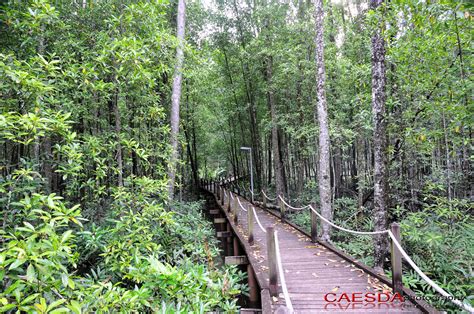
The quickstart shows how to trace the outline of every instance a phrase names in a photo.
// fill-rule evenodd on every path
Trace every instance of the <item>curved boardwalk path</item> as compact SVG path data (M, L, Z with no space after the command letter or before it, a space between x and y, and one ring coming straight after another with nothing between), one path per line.
M437 311L422 302L417 302L418 306L406 299L404 303L396 302L348 302L344 300L340 302L327 302L324 297L327 293L329 301L339 298L345 293L351 298L355 294L357 301L362 300L366 293L380 294L386 292L391 293L391 288L383 280L381 276L376 277L367 272L368 268L361 268L361 264L347 257L342 257L333 249L321 243L313 243L309 237L266 210L254 205L258 218L264 228L273 226L278 234L282 265L290 298L295 313L323 313L327 312L348 313L414 313L427 312L432 313ZM228 212L228 198L225 198L225 204L214 195L219 205L219 215L227 217L227 230L237 237L245 251L261 290L262 309L264 313L288 313L279 279L278 297L270 297L268 286L269 282L267 252L267 235L254 220L254 243L251 247L248 242L248 214L241 209L238 213L238 225L234 221L234 216L232 212ZM241 204L246 208L252 210L252 204L240 196ZM234 243L233 255L243 255L244 252L239 252ZM211 187L207 185L206 190L211 193Z

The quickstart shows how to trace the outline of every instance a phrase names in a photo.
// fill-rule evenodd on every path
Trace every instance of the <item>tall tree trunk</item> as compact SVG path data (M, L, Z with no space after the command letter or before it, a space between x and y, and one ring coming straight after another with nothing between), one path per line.
M113 101L113 110L115 125L114 127L117 140L116 147L117 170L118 172L118 186L121 187L123 186L123 159L122 154L121 137L120 132L121 134L121 119L119 107L118 98L119 91L117 89L115 92L115 97ZM118 84L117 81L116 79L116 84Z
M274 97L274 93L272 85L272 75L273 59L271 55L266 58L266 70L267 92L267 100L269 108L270 108L272 125L271 134L273 157L273 167L275 174L276 195L284 195L283 166L280 153L280 147L278 137L278 127L276 106Z
M318 181L320 198L321 212L322 216L331 221L333 214L332 210L331 197L330 172L330 145L327 106L325 90L325 73L324 50L324 40L323 36L324 28L323 21L324 17L322 0L316 0L315 5L315 22L316 34L315 38L316 50L317 82L317 118L319 126L319 164ZM330 241L330 226L324 222L322 225L322 241Z
M184 45L185 23L185 0L178 0L177 27L177 33L178 45L176 51L176 64L173 79L172 92L171 117L170 121L171 125L171 147L172 149L170 161L168 167L169 185L168 190L170 199L173 199L178 157L178 143L179 125L180 115L179 115L182 75L182 71L184 60L184 54L183 49Z
M380 28L374 32L372 39L372 53L371 57L372 63L372 108L374 128L373 138L374 154L374 210L373 214L375 229L377 231L385 230L387 226L387 207L386 203L387 195L387 153L386 114L385 103L386 99L385 90L386 77L385 58L385 42ZM379 235L374 237L374 264L375 268L381 270L383 265L384 258L387 252L387 243L385 235ZM372 10L375 10L382 4L383 0L371 0L370 5Z

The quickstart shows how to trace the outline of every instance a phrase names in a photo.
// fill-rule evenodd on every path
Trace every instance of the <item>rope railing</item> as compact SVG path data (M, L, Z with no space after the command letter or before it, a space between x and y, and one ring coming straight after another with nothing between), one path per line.
M257 223L261 230L265 233L267 232L265 228L262 225L258 217L256 212L255 207L252 206L254 216Z
M389 232L389 230L375 231L370 232L362 231L358 231L345 228L337 225L325 218L310 205L309 206L309 207L319 218L335 228L350 233L361 235L373 235L384 234Z
M278 199L276 198L270 198L264 191L263 189L262 191L261 191L264 197L270 201L275 201Z
M236 197L240 207L243 211L247 212L247 208L246 210L245 208L242 204L239 197L237 195Z
M249 187L248 189L251 194L251 195L256 196L260 195L261 193L262 192L254 193L256 192L252 192L252 191Z
M298 211L301 210L303 210L310 207L310 205L307 205L303 207L294 207L287 203L281 196L280 194L278 197L288 208Z
M290 313L294 313L294 310L292 304L286 284L286 282L283 268L281 258L279 245L278 236L278 232L274 231L275 246L276 258L279 276L284 297L286 305L290 312Z

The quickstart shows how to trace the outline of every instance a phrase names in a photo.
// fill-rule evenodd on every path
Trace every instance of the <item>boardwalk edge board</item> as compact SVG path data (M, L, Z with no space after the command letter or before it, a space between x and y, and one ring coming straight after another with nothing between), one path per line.
M225 264L228 265L245 265L250 264L246 255L241 255L243 256L225 256Z

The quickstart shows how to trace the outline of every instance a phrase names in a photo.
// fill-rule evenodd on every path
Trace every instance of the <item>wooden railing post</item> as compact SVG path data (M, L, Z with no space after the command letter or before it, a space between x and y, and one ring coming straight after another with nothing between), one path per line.
M394 292L402 293L403 286L402 277L402 256L400 251L391 240L391 255L392 277L392 284ZM397 242L401 244L400 227L399 223L391 223L391 231L397 241Z
M263 196L263 192L262 190L263 205L264 208L268 207L267 206L267 198L266 198L264 194Z
M266 232L267 237L267 256L269 271L269 291L271 296L278 296L278 283L277 264L277 260L276 253L274 227L266 227L267 233Z
M258 302L258 297L260 292L257 281L252 265L249 263L247 266L248 281L249 291L249 298L250 304L248 304L252 307L256 307Z
M310 209L311 213L311 240L313 243L317 242L318 234L317 226L318 220L319 217ZM315 205L314 203L310 206L316 210L316 204Z
M233 213L234 215L234 222L237 226L238 222L238 218L239 206L237 198L238 197L237 195L234 199Z
M224 188L222 185L220 188L220 193L221 205L224 205L225 199L224 199L225 197L225 193Z
M286 211L284 203L277 195L278 200L279 208L280 206L281 221L284 222L285 220Z
M253 245L254 243L254 233L253 235L254 219L253 212L251 208L253 206L248 206L247 211L247 215L248 233L248 241L250 245Z
M228 196L227 211L230 213L232 210L232 201L231 192L232 194L231 190L228 190Z

